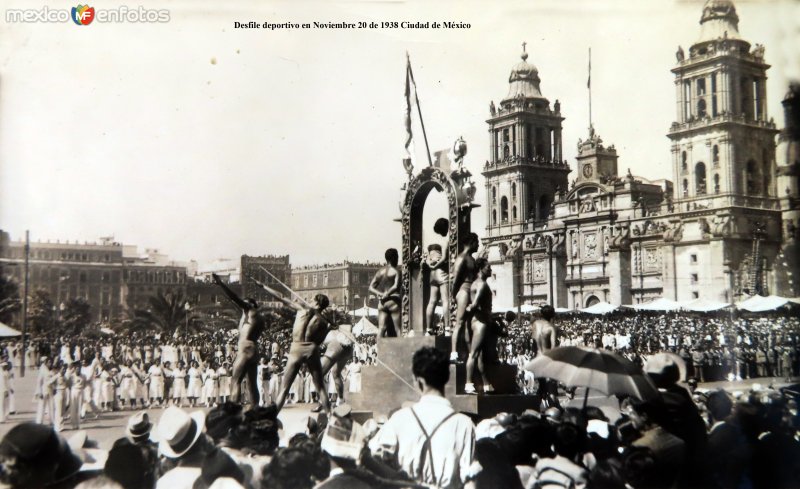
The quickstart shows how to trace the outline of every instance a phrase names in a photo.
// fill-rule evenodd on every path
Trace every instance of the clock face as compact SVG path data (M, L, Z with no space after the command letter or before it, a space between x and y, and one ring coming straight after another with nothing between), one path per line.
M593 169L591 165L588 164L583 166L583 171L582 169L583 175L584 177L589 178L591 177L593 173Z

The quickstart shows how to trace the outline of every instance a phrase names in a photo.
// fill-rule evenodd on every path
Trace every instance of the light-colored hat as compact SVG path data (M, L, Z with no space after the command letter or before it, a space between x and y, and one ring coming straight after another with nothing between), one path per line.
M178 458L190 450L200 437L204 429L205 421L205 414L201 411L196 411L190 414L177 407L171 406L165 410L157 425L157 435L160 440L159 447L159 452L169 458Z
M332 456L353 460L359 460L360 455L364 445L366 433L361 425L353 420L349 417L341 417L334 414L329 421L322 439L320 448Z
M152 424L149 419L149 415L145 411L141 411L130 417L126 429L126 434L134 441L140 441L149 438Z

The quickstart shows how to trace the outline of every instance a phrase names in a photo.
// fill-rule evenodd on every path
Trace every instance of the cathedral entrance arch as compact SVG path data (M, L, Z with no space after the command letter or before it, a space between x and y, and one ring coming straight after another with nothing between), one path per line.
M595 295L591 295L586 299L585 303L585 307L590 307L602 301Z
M429 269L421 261L427 245L423 240L423 232L431 233L429 229L423 229L426 224L423 217L426 203L431 192L435 190L442 193L447 202L447 216L442 216L448 220L449 226L446 238L447 248L447 269L452 271L455 259L458 254L460 240L470 232L471 226L470 217L471 209L476 206L472 201L475 190L468 171L462 168L457 169L449 174L438 167L425 167L408 182L402 208L402 232L403 236L402 253L404 268L402 279L403 297L402 310L403 314L402 327L404 335L413 329L416 334L422 334L425 327L425 308L428 298ZM451 300L449 311L442 311L446 324L454 319L455 301ZM454 296L450 282L450 298Z

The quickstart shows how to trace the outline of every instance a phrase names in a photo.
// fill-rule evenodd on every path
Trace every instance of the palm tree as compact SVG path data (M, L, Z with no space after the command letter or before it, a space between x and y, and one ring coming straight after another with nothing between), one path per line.
M125 329L131 331L146 331L157 330L164 333L171 334L186 324L189 311L186 306L188 301L182 291L160 293L148 298L148 309L135 309L127 314L129 319L123 322Z

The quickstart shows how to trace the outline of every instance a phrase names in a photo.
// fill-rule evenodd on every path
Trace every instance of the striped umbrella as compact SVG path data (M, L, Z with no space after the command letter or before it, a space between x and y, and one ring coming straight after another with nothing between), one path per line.
M644 400L651 399L658 396L658 389L639 366L619 355L603 349L592 349L574 346L565 346L552 349L539 355L533 360L527 363L524 368L538 376L550 378L561 382L570 387L587 387L587 400L589 388L608 395L628 395Z

